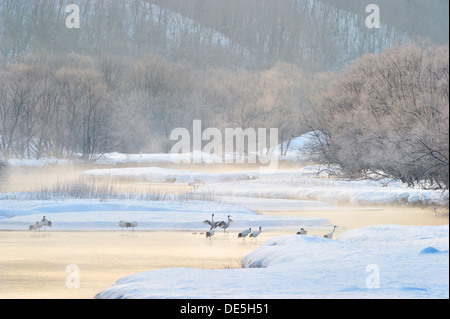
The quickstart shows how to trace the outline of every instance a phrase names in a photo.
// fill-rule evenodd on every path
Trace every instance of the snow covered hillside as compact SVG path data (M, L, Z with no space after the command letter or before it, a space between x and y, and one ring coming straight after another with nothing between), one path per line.
M302 236L292 235L276 237L269 240L243 259L244 269L205 270L195 269L165 269L131 275L117 281L115 285L97 294L96 298L191 298L256 299L267 298L280 299L297 298L449 298L449 226L398 226L389 225L385 226L373 226L352 230L341 234L337 241L315 236Z

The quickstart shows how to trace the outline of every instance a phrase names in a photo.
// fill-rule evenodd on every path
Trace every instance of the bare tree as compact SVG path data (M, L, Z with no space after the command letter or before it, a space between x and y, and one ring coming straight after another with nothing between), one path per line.
M58 71L56 75L64 92L64 98L67 128L66 137L69 145L68 149L74 152L81 151L81 158L86 161L93 160L98 153L108 150L108 125L110 102L110 95L106 87L101 80L101 75L92 70L71 69L64 68Z
M351 176L388 175L402 180L411 185L419 184L429 187L448 188L448 120L448 105L449 101L448 86L449 74L448 63L448 47L424 46L410 44L385 51L379 55L367 55L356 61L337 81L322 98L322 102L314 114L315 128L325 133L321 137L323 159L329 163L338 164Z

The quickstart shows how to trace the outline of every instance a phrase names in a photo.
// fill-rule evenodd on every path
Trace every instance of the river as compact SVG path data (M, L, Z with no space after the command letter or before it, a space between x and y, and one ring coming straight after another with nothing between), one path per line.
M243 257L255 249L266 240L274 236L293 233L286 231L265 231L255 240L248 239L244 241L237 238L237 233L231 231L228 235L218 230L212 239L208 239L202 234L185 231L110 231L96 232L76 231L68 232L47 230L39 232L17 231L0 231L0 298L5 299L25 298L30 299L89 299L94 297L96 293L113 285L118 279L131 274L164 268L183 267L207 269L238 268ZM339 227L336 232L336 237L343 231L370 225L389 224L416 225L438 225L449 224L448 216L444 217L435 215L430 208L406 207L349 207L331 211L317 211L257 210L263 214L277 216L315 217L326 218ZM42 184L57 181L63 176L74 179L82 168L70 170L58 168L54 171L50 170L28 169L24 171L18 170L12 174L7 174L9 181L7 191L30 190ZM309 234L322 236L325 231L316 231ZM30 171L37 173L30 176ZM80 285L74 287L76 281Z

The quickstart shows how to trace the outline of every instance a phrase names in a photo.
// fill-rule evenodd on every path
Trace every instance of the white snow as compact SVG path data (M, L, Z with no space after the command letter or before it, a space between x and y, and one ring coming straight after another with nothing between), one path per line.
M208 173L204 172L162 168L156 167L144 167L142 168L124 168L102 169L90 170L80 174L81 177L96 177L96 178L137 180L141 181L157 183L192 183L199 182L203 183L235 181L240 180L246 180L254 178L251 173L242 172L220 173Z
M172 169L154 167L99 169L83 172L80 176L87 177L104 178L114 180L135 180L152 183L172 183L189 184L198 183L207 185L208 190L221 196L306 200L324 202L334 205L338 204L353 205L420 204L424 205L443 204L447 198L442 192L438 191L407 187L407 185L394 180L385 187L381 187L381 183L371 180L352 181L327 178L319 170L319 166L313 165L297 170L278 170L274 172L256 171L234 171L217 173Z
M99 293L95 298L180 298L263 299L336 298L449 298L449 226L408 226L387 225L383 226L373 226L352 230L342 234L337 241L315 236L303 236L291 235L276 237L267 241L243 259L244 269L205 270L195 269L165 269L131 275L121 279L113 286Z
M164 163L183 162L192 162L196 163L200 162L206 164L221 163L227 160L234 161L238 155L234 154L211 154L200 151L193 151L195 152L183 154L169 154L161 153L147 154L143 153L139 154L126 154L115 152L98 155L95 163L101 165L135 164ZM279 144L272 154L278 155L280 160L297 161L308 160L309 156L306 150L307 145L314 142L314 133L311 132L292 139L289 144L289 148L285 156L280 154L281 147ZM21 167L25 166L32 167L39 167L58 164L63 165L69 164L74 161L65 159L63 160L52 157L46 158L45 157L38 159L18 159L12 158L8 160L8 164L15 167ZM153 4L154 12L159 12L160 9ZM283 143L285 149L288 142ZM2 158L0 153L0 163Z
M48 157L50 158L30 159L16 159L12 158L8 160L8 164L14 167L43 167L51 165L66 165L71 163L71 161L66 159L59 159L52 157Z
M310 132L294 138L289 141L285 141L277 146L273 151L272 149L273 154L278 155L280 160L290 160L295 162L300 161L309 161L311 157L310 149L310 145L311 145L317 142L317 137L315 136L321 133ZM264 150L266 153L267 149Z
M347 181L331 180L315 178L303 178L300 176L290 176L292 177L269 181L268 178L259 178L258 180L242 181L231 184L212 185L208 188L217 194L225 196L254 197L321 201L332 204L357 205L419 204L427 205L434 204L445 203L446 198L443 193L438 191L408 188L400 184L392 184L387 187L382 187L378 184L366 181Z
M161 163L186 162L199 162L207 164L217 162L223 160L222 156L207 153L199 151L195 151L195 152L183 154L165 154L161 153L149 154L134 154L112 153L108 153L101 156L96 160L96 164L104 165L131 164L129 163L138 164Z

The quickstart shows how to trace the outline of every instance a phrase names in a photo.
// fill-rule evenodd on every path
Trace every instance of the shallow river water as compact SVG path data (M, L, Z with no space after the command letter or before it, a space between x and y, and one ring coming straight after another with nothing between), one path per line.
M115 283L120 278L131 274L163 268L182 267L209 269L238 268L243 257L258 247L260 243L274 234L262 234L258 241L247 239L243 241L237 238L236 232L228 235L219 232L210 240L203 235L186 232L161 232L125 231L107 232L62 232L48 231L44 232L6 231L0 232L0 298L65 298L93 298L95 294ZM75 280L73 264L79 271L79 288L74 287Z
M0 231L0 298L5 299L19 298L60 299L91 299L99 292L113 285L118 279L131 274L164 268L181 267L208 269L239 268L243 257L250 253L266 240L274 236L296 233L291 231L281 231L273 232L264 230L257 240L246 239L245 241L237 238L237 231L232 231L227 235L218 230L211 240L203 234L192 233L188 231L169 232L155 231L118 231L88 232L81 231L63 232L49 230L40 232L18 231ZM257 210L262 214L277 216L288 216L326 218L339 227L336 231L335 238L343 231L370 225L389 224L414 225L441 225L450 223L448 217L438 217L428 208L371 207L367 208L350 207L331 211L317 211ZM53 182L59 178L58 174L50 175L44 170L41 175L31 179L29 174L15 175L9 186L9 191L23 190L28 187L33 188L41 183L44 178L50 176ZM327 230L309 232L309 234L322 236ZM79 287L74 287L74 283L79 283Z
M131 274L164 268L181 267L208 269L239 268L242 258L251 252L267 239L275 236L295 233L291 231L263 231L256 241L248 238L244 241L237 238L237 233L230 231L228 235L218 230L212 239L206 239L204 234L179 231L180 232L145 231L59 232L49 230L38 232L16 231L0 231L0 298L45 298L82 299L93 298L96 293L113 285L118 279ZM339 227L336 232L335 239L342 232L353 228L376 224L437 225L448 224L448 218L435 216L429 210L417 209L373 209L362 212L355 209L346 213L326 212L297 213L293 212L264 212L264 214L327 218ZM79 288L73 288L73 281L66 282L74 273L70 271L74 264L79 271L78 275ZM308 232L314 235L323 235L325 231Z

